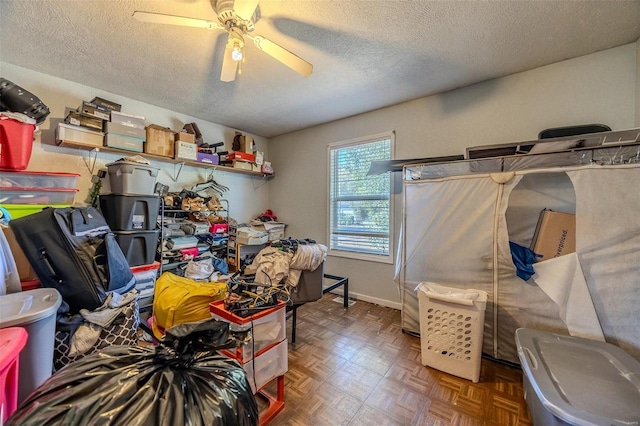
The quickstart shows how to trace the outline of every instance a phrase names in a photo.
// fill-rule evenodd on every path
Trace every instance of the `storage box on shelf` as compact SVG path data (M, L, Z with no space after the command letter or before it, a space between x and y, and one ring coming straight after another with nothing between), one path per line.
M215 153L210 153L198 152L196 156L196 162L201 163L213 165L218 165L219 163L219 155Z
M175 142L175 159L183 159L187 160L196 161L197 159L197 145L194 143L179 140Z
M177 159L145 153L137 154L145 158L166 163L190 165L196 167L214 168L218 170L268 178L274 177L273 170L262 172L238 169L229 166L219 165L219 158L218 154L206 154L198 152L196 161L181 159ZM107 152L116 153L124 155L130 155L131 151L106 146L102 146L102 143L94 145L88 144L81 141L70 140L57 136L56 143L61 146L79 149L89 149L98 148L102 151Z
M110 116L110 122L117 123L129 127L138 129L145 130L145 117L137 115L130 114L124 113L117 111L111 111Z
M116 134L130 137L145 140L146 136L145 130L127 125L117 122L110 121L105 123L105 133L110 134Z
M145 153L157 155L172 158L174 157L174 143L175 134L171 129L157 125L152 124L146 127L146 142L144 150Z
M104 120L98 117L92 115L84 114L80 112L76 111L70 111L65 118L64 123L70 125L83 127L95 131L102 132L103 128L103 124Z
M179 132L175 132L175 141L181 141L189 143L195 144L195 134L190 133L183 131Z
M110 110L102 105L100 105L86 101L83 101L81 105L77 108L77 112L87 115L93 116L105 120L109 120L110 116Z
M107 146L134 152L143 152L144 140L143 138L138 138L125 135L118 134L112 133L106 133L104 140L104 145Z
M56 129L56 144L60 145L64 142L70 142L81 146L92 147L102 147L104 143L104 132L90 130L84 127L69 124L59 123Z

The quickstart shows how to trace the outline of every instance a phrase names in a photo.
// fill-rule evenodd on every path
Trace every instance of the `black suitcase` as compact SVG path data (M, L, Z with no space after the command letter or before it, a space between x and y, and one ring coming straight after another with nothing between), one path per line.
M40 212L10 221L9 225L15 235L16 239L36 273L43 287L56 288L69 306L69 312L73 314L82 309L94 310L103 304L109 291L116 291L122 294L132 289L135 284L135 279L123 254L103 216L94 207L70 208L47 208Z

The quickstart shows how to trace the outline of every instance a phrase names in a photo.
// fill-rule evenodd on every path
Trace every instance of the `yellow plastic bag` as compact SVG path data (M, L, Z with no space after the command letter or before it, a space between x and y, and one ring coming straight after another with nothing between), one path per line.
M226 283L218 282L201 283L191 279L178 276L169 272L164 272L155 284L153 308L153 317L152 327L155 337L162 338L166 329L178 324L203 320L211 317L209 306L210 302L221 300L226 296L227 287Z

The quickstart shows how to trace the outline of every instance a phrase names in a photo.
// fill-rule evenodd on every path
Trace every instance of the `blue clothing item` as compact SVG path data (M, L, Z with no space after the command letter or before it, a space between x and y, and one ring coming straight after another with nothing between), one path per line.
M509 241L513 262L517 270L516 272L517 276L526 281L535 273L533 265L536 261L536 258L542 257L542 255L536 254L530 249Z
M0 224L7 226L8 226L9 221L12 219L10 214L9 211L4 208L0 206Z

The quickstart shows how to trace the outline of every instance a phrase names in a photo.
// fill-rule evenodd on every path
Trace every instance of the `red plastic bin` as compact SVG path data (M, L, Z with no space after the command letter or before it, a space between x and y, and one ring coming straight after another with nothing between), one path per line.
M33 143L33 136L36 125L22 122L4 115L0 113L0 169L7 170L23 170L27 168L31 156Z
M19 357L20 353L26 344L28 337L27 331L21 327L8 327L0 330L0 424L4 424L5 422L17 408L18 400L18 385Z

